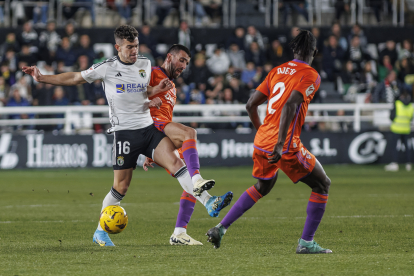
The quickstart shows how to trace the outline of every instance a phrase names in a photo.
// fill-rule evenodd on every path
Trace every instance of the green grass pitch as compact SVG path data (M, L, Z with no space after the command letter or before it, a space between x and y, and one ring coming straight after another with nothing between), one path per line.
M158 168L145 172L141 170L135 172L130 189L122 202L129 215L129 224L123 233L111 236L116 248L103 248L92 243L92 236L97 224L102 201L112 185L113 173L111 169L26 170L0 171L0 275L248 275L414 275L414 172L401 171L397 173L383 172L383 166L327 165L325 169L332 182L329 199L324 218L314 238L321 246L332 249L334 253L326 255L296 255L295 249L304 224L310 189L303 184L293 184L282 172L273 191L261 200L240 219L231 226L223 239L221 248L216 250L206 241L205 232L218 223L228 210L224 210L219 218L210 218L202 205L198 202L187 232L194 238L203 242L204 246L195 247L169 246L169 238L173 231L182 190L177 181ZM216 186L210 193L220 195L230 190L235 193L234 203L245 190L255 183L249 166L232 168L203 168L203 176L216 178Z

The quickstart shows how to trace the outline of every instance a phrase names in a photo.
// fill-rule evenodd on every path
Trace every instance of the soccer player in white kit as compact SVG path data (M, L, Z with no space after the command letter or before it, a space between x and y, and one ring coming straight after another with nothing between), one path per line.
M103 86L109 105L109 113L111 125L111 132L114 132L114 139L112 160L114 172L114 182L111 190L104 199L102 209L111 205L119 205L129 187L138 156L142 154L149 157L174 174L184 189L193 183L193 189L201 192L212 188L215 184L214 180L208 180L200 179L193 182L184 163L175 153L175 147L169 138L155 128L149 109L150 102L148 97L172 88L171 84L167 78L161 81L159 85L152 87L148 86L151 73L151 65L148 59L138 56L138 32L134 27L127 25L122 25L115 30L115 47L118 52L117 56L97 64L82 72L69 72L56 75L42 75L36 66L22 68L23 72L30 75L38 82L59 85L71 86L88 82L91 83L96 80L102 80ZM115 246L109 236L99 225L93 236L93 242L103 246Z

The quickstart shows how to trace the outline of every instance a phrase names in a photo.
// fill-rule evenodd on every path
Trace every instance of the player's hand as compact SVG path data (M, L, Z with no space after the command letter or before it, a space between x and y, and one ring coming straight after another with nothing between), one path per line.
M161 80L159 84L158 85L161 92L163 92L173 88L172 82L167 78L166 78L162 80Z
M154 161L150 158L146 157L144 164L143 162L143 167L144 171L148 171L148 167L152 167L153 168Z
M33 77L35 81L40 82L40 78L42 75L37 67L38 66L33 66L27 67L29 66L23 66L22 69L23 72L27 74L32 76Z
M160 109L160 107L162 104L162 102L160 98L159 97L155 97L157 98L152 99L149 104L149 107L157 107L155 108Z
M276 144L273 149L272 153L268 154L269 158L268 159L270 164L274 164L278 162L281 158L283 153L283 144Z

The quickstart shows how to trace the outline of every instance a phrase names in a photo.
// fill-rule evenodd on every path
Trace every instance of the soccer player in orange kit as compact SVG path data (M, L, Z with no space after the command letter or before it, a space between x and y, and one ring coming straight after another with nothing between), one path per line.
M200 175L199 169L200 167L198 153L196 148L197 136L196 130L176 122L172 122L173 113L173 109L176 102L176 92L174 83L172 81L177 78L184 71L190 60L191 56L190 51L184 45L174 44L167 52L167 56L162 66L152 67L150 85L156 85L166 78L170 80L173 87L167 91L159 93L149 99L155 102L158 97L163 103L158 107L151 107L150 112L154 122L155 127L169 137L178 150L181 159L183 159L188 167L184 167L174 175L183 187L184 189L180 199L180 207L174 232L170 238L170 245L201 245L201 243L191 238L186 232L187 225L193 212L196 201L199 200L206 208L210 216L217 217L220 211L231 203L233 196L233 192L228 192L222 196L211 196L207 191L203 191L201 194L188 185L190 176L194 186L201 181L207 182L210 181L213 186L215 180L204 180ZM146 171L148 166L151 166L151 161L148 157L143 166Z
M316 40L312 33L306 30L300 30L299 34L291 41L290 45L294 54L294 60L283 64L270 71L266 78L249 100L246 107L253 125L258 130L254 140L253 167L253 177L258 179L257 183L244 192L220 223L207 232L208 240L216 249L220 247L221 241L229 226L245 213L261 198L269 193L274 186L280 169L295 183L300 181L306 184L312 189L307 208L307 216L302 236L298 242L296 253L301 254L332 253L331 250L320 247L313 239L315 233L323 216L328 197L328 193L331 182L317 159L301 144L300 135L309 104L319 87L321 80L320 76L310 65L317 53ZM268 100L267 109L267 114L262 125L257 110L258 106Z

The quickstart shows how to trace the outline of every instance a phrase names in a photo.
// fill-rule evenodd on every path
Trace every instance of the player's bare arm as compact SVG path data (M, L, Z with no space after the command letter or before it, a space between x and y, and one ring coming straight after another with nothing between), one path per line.
M32 76L37 82L44 83L61 86L71 86L86 83L86 81L82 76L80 72L69 72L56 75L45 75L41 74L39 69L35 66L30 66L32 67L22 67L22 71L27 74Z
M173 86L171 82L168 78L164 78L166 79L161 80L159 84L158 85L153 87L149 86L147 88L147 93L148 97L151 97L157 94L168 90L173 88Z
M158 97L157 97L153 99L152 99L149 104L150 109L152 107L156 107L157 109L161 109L160 108L162 104L162 100Z
M250 118L251 121L256 129L257 131L261 125L261 121L258 112L258 106L259 106L264 103L267 99L266 95L265 95L259 91L256 90L254 94L251 96L246 105L246 109Z
M283 147L285 143L288 130L291 123L295 115L295 113L299 105L304 101L303 96L299 91L293 90L289 98L284 106L282 110L280 121L279 130L278 140L274 147L273 152L270 154L268 159L271 164L277 163L282 157Z

